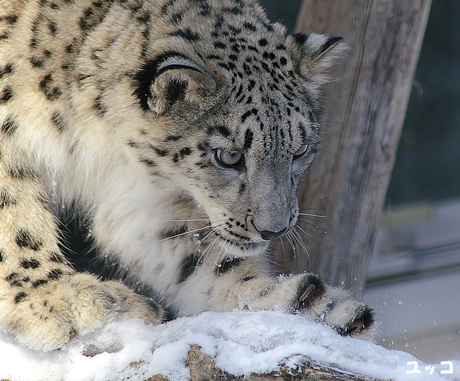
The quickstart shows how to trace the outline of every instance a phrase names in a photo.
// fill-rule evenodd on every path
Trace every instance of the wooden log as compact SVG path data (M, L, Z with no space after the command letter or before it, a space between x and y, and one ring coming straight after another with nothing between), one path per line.
M328 380L345 381L386 381L372 378L343 370L335 366L318 363L306 357L304 363L301 367L294 369L282 365L279 371L272 372L268 374L253 374L246 376L235 376L223 371L216 367L210 356L202 353L199 345L191 345L187 360L187 365L190 370L191 376L191 381L200 381L204 380L221 381L230 381L234 380L243 381L272 381L279 380L302 381L324 381ZM155 375L146 381L172 381L160 375ZM234 362L238 362L237 357Z
M432 0L346 0L304 0L298 20L297 31L306 33L314 31L342 37L350 47L349 55L333 74L335 81L326 86L324 108L326 112L323 118L324 143L312 167L307 171L299 190L299 207L311 214L325 217L308 217L308 230L314 233L305 240L311 259L299 258L301 262L297 270L308 270L321 274L330 284L344 285L360 298L374 242L376 228L388 185L411 89L416 65ZM284 250L291 250L289 256L293 258L292 250L285 243Z

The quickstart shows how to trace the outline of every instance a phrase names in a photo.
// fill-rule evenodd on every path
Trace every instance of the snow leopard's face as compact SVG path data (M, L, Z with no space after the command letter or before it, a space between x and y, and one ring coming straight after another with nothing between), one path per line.
M193 197L206 213L216 234L227 244L226 249L236 255L246 255L259 252L273 239L288 231L297 223L298 207L295 191L301 176L314 157L319 139L318 125L315 113L319 87L323 81L320 65L329 66L333 49L340 45L340 40L318 35L287 35L281 27L268 25L247 27L266 30L255 32L233 30L232 38L220 38L233 27L222 22L211 34L215 40L200 36L199 31L186 31L195 41L186 44L175 37L150 50L155 52L136 74L136 94L145 119L149 122L131 142L131 147L137 149L137 160L146 166L158 181L172 181ZM317 74L315 65L319 66Z

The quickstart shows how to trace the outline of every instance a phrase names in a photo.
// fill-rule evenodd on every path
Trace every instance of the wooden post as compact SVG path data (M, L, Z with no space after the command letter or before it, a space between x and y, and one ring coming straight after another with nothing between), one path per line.
M310 263L303 261L303 268L323 275L329 283L348 287L357 297L361 297L364 282L374 242L375 232L391 173L416 66L432 0L305 0L302 5L296 30L304 33L319 32L342 37L350 47L350 52L333 74L336 80L326 86L323 103L325 112L322 123L324 142L316 160L305 176L299 190L300 208L326 217L310 217L309 222L320 227L312 237L305 240L310 256Z

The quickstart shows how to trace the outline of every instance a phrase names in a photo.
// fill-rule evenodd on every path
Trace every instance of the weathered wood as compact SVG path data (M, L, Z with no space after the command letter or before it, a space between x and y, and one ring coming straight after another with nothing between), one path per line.
M388 185L409 97L416 65L432 0L304 0L299 17L297 31L302 32L320 32L343 37L351 49L344 63L339 65L333 75L337 79L326 87L324 108L326 113L323 119L324 143L315 162L304 178L299 193L300 208L326 217L309 217L310 226L320 226L311 237L306 239L311 261L303 260L301 268L322 274L330 284L344 285L360 298L373 246L376 227Z
M213 380L214 381L230 381L234 380L245 381L270 381L279 380L302 381L329 381L333 380L340 381L383 381L349 372L330 365L319 364L306 358L304 364L298 369L289 368L285 366L281 366L279 371L274 372L267 374L252 374L248 376L234 376L221 370L215 366L210 356L202 353L199 345L192 345L188 355L187 362L191 375L191 381ZM170 381L166 378L159 375L150 378L146 381ZM235 358L236 363L239 360Z

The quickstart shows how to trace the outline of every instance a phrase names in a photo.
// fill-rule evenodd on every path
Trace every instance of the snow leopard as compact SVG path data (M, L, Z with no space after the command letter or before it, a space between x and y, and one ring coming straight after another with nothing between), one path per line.
M328 71L346 47L341 38L318 34L290 34L281 24L270 22L261 6L253 0L1 0L0 5L0 327L21 344L36 350L53 351L114 319L140 318L147 324L162 324L165 305L178 317L196 315L203 311L260 310L281 310L334 328L340 335L371 339L375 328L373 311L341 288L330 286L316 274L276 275L267 254L272 241L293 229L300 213L295 193L300 177L315 157L321 135L318 117L321 87L328 81ZM84 218L100 258L116 260L128 272L128 278L149 286L158 297L156 301L135 292L120 280L105 280L88 272L78 272L63 252L65 233L61 227L62 212L73 205Z

